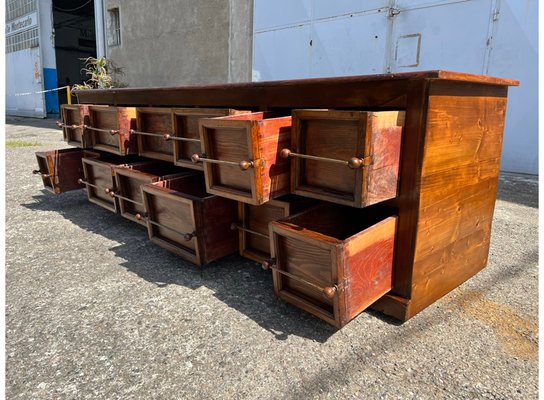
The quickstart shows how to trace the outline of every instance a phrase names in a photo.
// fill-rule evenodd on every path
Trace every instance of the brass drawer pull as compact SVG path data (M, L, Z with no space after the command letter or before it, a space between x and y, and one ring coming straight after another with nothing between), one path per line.
M107 192L112 198L115 197L119 199L130 202L137 205L144 206L144 204L140 202L135 201L131 199L118 194L111 190L110 190Z
M42 178L50 178L54 176L54 175L46 173L44 173L39 170L33 170L32 173L36 175L41 175Z
M78 125L74 124L70 125L71 124L66 124L61 121L56 121L56 125L58 128L77 129L83 128L85 126L82 124Z
M183 233L164 225L151 220L145 216L143 216L139 213L135 215L136 219L140 220L144 220L149 224L163 228L171 231L182 236L184 236L183 237L185 241L189 241L198 234L194 231L190 233Z
M120 134L120 130L118 129L107 129L97 128L85 125L83 125L83 128L88 129L93 131L109 133L112 135L115 135Z
M319 286L302 278L280 269L275 266L276 262L276 259L272 258L262 262L262 268L266 270L271 269L274 271L286 276L298 282L306 284L321 292L325 297L332 300L338 291L338 286L336 285L324 287Z
M244 227L236 223L232 223L230 227L232 231L233 230L238 230L242 231L255 235L268 239L269 239L269 236L261 233Z
M223 160L219 160L207 158L205 154L200 155L198 154L193 154L191 157L192 162L196 164L196 163L201 162L207 162L217 164L225 165L238 166L243 172L251 168L259 167L264 166L264 159L258 159L253 161L249 161L245 160L238 162L227 161Z
M284 148L286 149L282 149L280 154L282 158L286 159L290 157L295 157L313 160L346 165L352 169L358 169L370 165L372 161L372 157L366 157L362 158L352 157L347 161L309 155L292 152L290 149Z

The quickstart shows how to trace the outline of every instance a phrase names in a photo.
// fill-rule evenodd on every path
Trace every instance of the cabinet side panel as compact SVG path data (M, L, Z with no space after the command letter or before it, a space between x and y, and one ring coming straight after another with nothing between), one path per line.
M486 266L489 248L490 234L496 195L506 107L507 88L494 86L433 82L431 86L427 118L427 128L421 179L419 216L414 257L411 304L406 319L411 317L474 275Z

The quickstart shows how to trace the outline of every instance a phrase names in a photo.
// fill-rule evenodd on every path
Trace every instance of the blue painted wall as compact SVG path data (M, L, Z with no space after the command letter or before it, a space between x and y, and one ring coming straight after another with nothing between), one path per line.
M43 68L44 88L45 90L58 88L57 75L57 70L54 68ZM59 114L59 105L58 92L56 91L45 93L46 112L48 113Z

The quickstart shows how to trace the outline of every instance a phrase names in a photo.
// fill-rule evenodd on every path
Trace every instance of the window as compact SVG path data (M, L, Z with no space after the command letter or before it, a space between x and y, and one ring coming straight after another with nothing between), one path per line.
M119 12L119 8L108 9L108 31L107 40L108 46L119 46L121 43L121 33Z

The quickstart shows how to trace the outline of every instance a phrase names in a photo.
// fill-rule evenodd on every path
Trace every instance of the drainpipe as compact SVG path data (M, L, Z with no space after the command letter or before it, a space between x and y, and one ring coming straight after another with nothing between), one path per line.
M94 0L95 27L96 37L96 46L97 58L104 57L106 56L105 43L104 17L103 6L103 0Z

